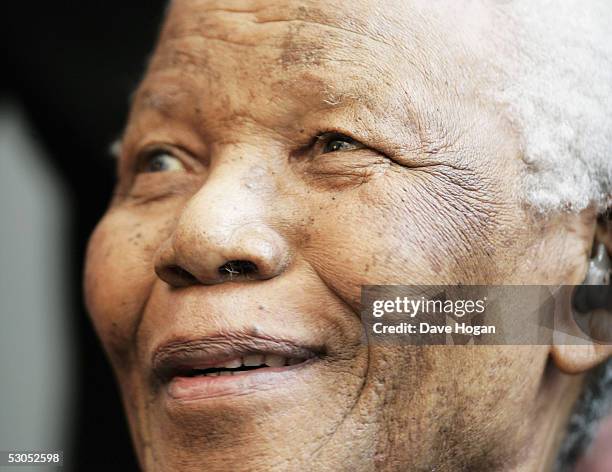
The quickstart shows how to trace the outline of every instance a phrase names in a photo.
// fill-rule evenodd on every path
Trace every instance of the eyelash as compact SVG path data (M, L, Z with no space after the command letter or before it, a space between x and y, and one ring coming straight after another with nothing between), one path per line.
M314 146L324 149L328 145L336 141L343 142L349 145L355 146L355 149L360 149L366 146L351 137L339 132L333 131L331 132L322 132L317 135L314 142ZM335 152L343 152L339 150L333 150L326 152L321 153L324 154Z

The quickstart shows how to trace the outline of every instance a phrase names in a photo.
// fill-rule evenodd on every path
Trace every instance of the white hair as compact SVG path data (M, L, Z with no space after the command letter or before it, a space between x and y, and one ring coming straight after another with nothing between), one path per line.
M494 99L504 104L514 125L521 133L524 159L530 168L524 182L527 200L542 212L564 209L579 211L592 204L599 212L612 205L612 0L496 0L496 12L500 21L506 23L493 34L502 36L505 46L496 50L494 61L506 76L494 92Z

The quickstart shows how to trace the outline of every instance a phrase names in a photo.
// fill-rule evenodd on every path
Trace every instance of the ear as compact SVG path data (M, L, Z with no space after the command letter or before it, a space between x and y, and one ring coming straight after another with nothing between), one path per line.
M598 324L597 328L605 332L604 337L598 337L599 341L592 339L584 339L584 333L579 339L570 334L575 323L571 324L574 305L572 298L572 292L568 290L561 304L562 315L566 329L555 332L553 345L550 353L553 361L560 370L568 374L578 374L589 370L612 357L612 310L609 303L604 303L605 307L600 307L591 313ZM609 268L608 256L602 253L612 254L612 213L608 212L598 218L591 254L592 258L588 265L585 281L591 280L592 272L600 274L602 270L601 259L605 257ZM612 297L612 285L601 287L599 293L604 295L609 301Z

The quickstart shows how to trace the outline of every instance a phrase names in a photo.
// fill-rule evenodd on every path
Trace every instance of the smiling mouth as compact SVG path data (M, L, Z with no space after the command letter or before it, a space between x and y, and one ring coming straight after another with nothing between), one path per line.
M158 386L163 387L172 399L185 400L193 400L252 392L277 386L280 381L294 377L298 371L311 364L323 353L323 349L300 346L291 342L246 335L213 336L194 340L178 340L167 343L156 349L152 358L153 382Z
M289 357L285 357L273 354L262 354L252 353L210 366L189 368L184 368L182 372L178 372L176 376L191 377L205 376L208 377L223 376L242 375L257 370L264 369L268 367L276 368L301 364L307 360L305 358Z

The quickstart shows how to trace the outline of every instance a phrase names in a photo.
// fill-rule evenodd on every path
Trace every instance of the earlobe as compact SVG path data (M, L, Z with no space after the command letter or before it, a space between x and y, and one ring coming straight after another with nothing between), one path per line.
M563 339L558 339L555 344L551 347L551 357L556 366L563 372L567 374L578 374L583 373L612 357L612 344L600 344L595 342L579 345L565 344Z

